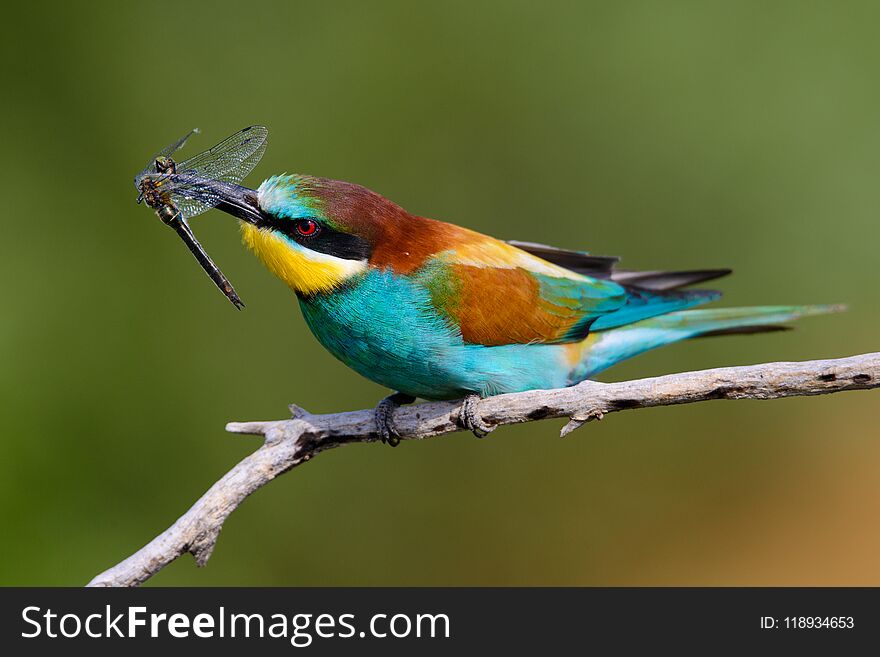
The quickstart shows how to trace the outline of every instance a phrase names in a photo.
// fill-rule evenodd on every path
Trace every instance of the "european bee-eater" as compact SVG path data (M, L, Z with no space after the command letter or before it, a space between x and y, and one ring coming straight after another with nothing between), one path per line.
M726 269L690 271L634 271L613 269L617 259L526 242L505 242L456 225L413 215L382 196L356 184L303 175L280 175L265 180L257 190L217 182L218 208L239 218L244 244L296 294L307 324L319 342L337 358L362 375L395 391L376 407L377 430L384 442L398 443L392 409L417 397L432 400L466 397L460 422L480 436L492 430L479 419L478 399L501 393L571 386L641 352L695 336L776 330L780 324L802 316L834 311L836 306L777 306L688 310L719 298L719 291L684 288L728 274Z

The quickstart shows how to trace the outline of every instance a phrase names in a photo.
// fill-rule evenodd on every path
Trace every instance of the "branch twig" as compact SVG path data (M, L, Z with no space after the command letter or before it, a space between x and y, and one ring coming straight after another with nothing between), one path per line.
M584 382L569 388L500 395L480 402L481 415L488 424L505 425L549 418L569 417L560 435L564 436L587 422L621 410L721 399L762 399L821 394L880 387L880 352L839 359L721 368L615 383ZM248 496L278 476L307 461L320 452L346 444L378 441L371 410L322 415L313 415L296 406L290 406L293 416L289 420L231 423L226 427L229 432L264 435L264 445L238 463L168 529L124 561L95 577L88 586L138 586L184 553L190 552L200 566L208 561L225 520ZM394 420L404 439L421 439L460 431L457 421L460 402L432 402L398 409Z

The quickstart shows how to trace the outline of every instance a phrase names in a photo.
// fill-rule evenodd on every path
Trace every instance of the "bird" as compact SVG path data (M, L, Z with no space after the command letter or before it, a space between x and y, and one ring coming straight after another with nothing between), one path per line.
M375 406L376 433L386 443L396 447L401 437L392 417L396 408L419 398L427 400L463 399L458 423L481 438L495 428L480 417L479 400L498 394L572 386L642 352L693 337L775 331L796 318L841 310L837 305L797 305L697 308L721 297L720 291L691 287L732 273L729 269L646 271L618 269L618 259L531 242L506 241L451 223L414 215L380 194L353 183L300 174L270 176L255 190L229 183L215 183L215 207L239 219L243 244L295 293L307 325L320 344L355 372L393 391Z

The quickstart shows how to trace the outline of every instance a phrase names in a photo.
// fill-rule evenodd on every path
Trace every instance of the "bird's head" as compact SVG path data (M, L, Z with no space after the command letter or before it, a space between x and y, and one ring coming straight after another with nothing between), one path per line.
M221 201L215 207L240 219L243 241L264 263L277 276L299 295L305 297L334 291L355 280L370 268L388 270L404 275L414 272L434 254L474 241L481 243L487 239L462 227L413 215L384 197L357 184L303 175L281 175L266 179L256 191L226 183L204 181L206 190Z
M406 221L406 211L379 195L355 184L302 175L280 175L265 180L256 191L236 186L225 186L220 194L222 201L216 207L240 218L243 241L264 263L277 276L299 295L306 296L333 291L362 274L370 265L372 257Z

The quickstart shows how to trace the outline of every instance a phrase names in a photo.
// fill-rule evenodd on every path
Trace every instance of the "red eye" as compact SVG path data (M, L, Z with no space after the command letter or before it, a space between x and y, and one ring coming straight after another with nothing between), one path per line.
M319 226L314 220L308 219L304 219L297 222L296 227L298 234L304 237L311 237L317 234L319 230Z

